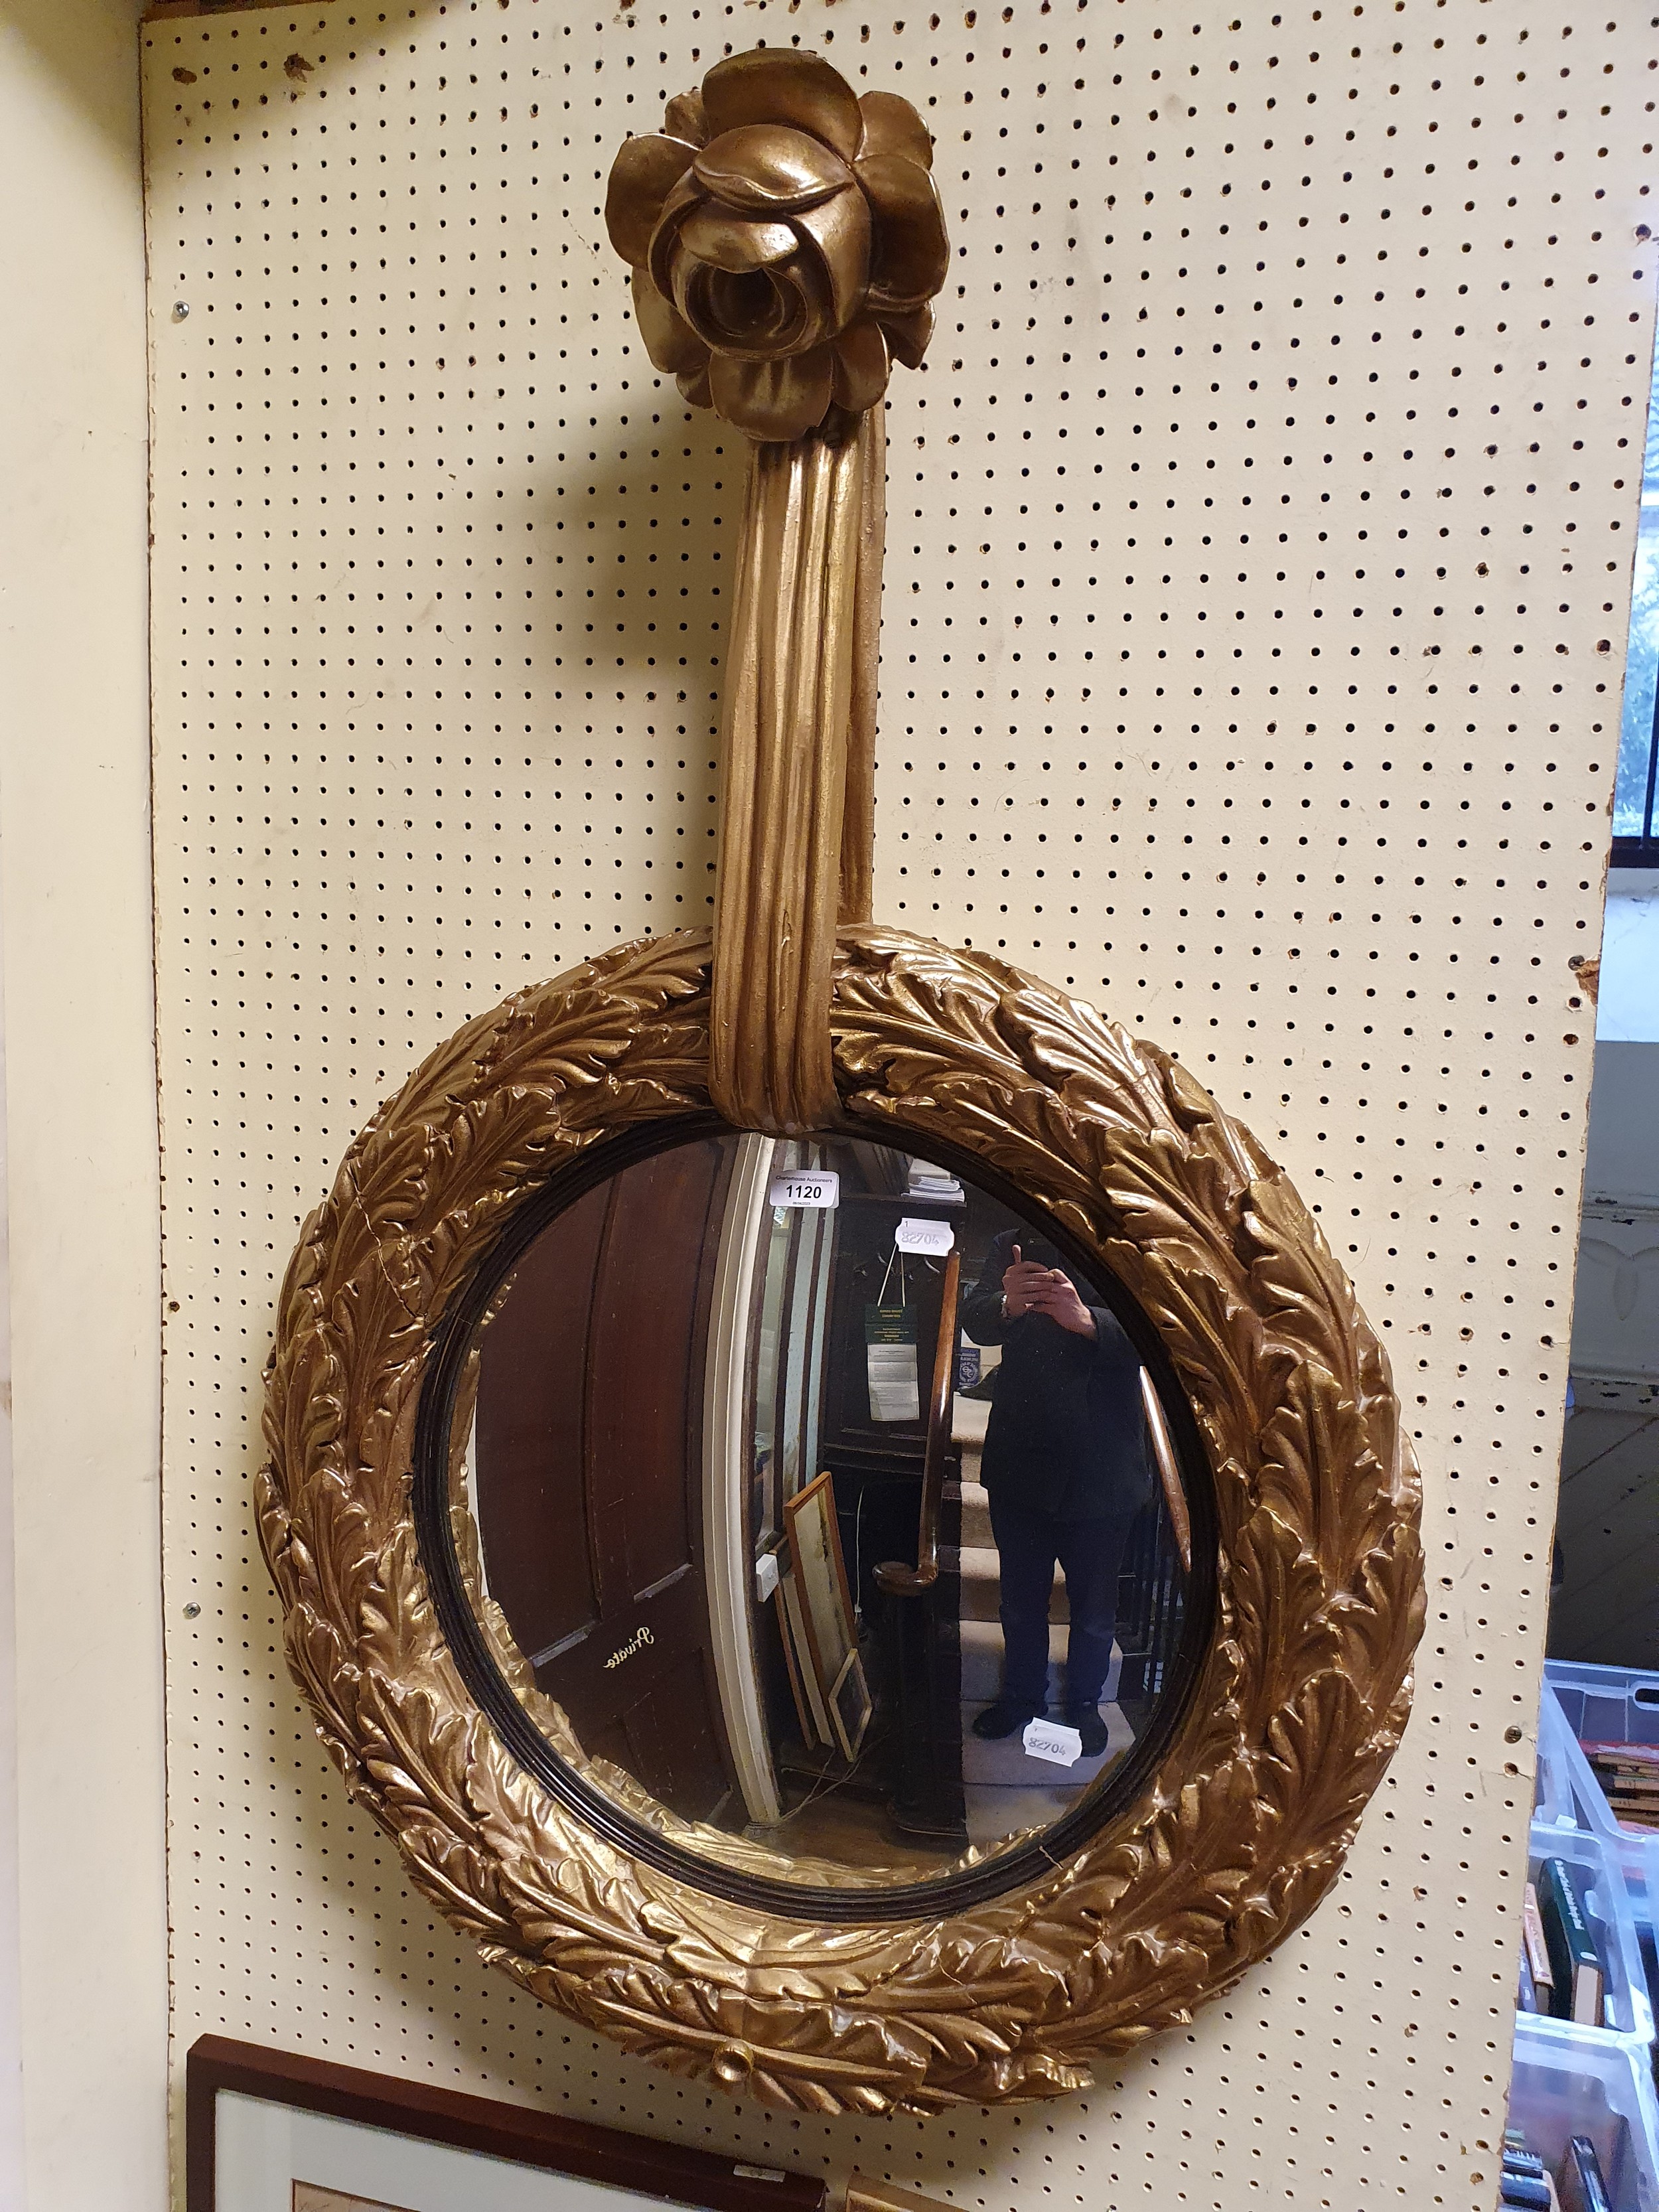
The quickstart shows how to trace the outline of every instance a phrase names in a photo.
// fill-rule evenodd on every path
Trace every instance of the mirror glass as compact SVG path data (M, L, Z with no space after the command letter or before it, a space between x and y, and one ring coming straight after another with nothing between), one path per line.
M928 1882L1015 1848L1114 1790L1185 1681L1192 1522L1166 1405L1114 1309L1133 1311L1063 1252L1042 1218L916 1154L862 1140L793 1141L716 1131L633 1159L546 1220L495 1288L455 1371L447 1480L460 1577L489 1660L555 1754L625 1813L732 1869L814 1887Z

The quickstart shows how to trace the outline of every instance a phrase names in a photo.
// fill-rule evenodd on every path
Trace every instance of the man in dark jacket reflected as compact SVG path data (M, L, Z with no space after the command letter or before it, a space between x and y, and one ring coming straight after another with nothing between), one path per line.
M1005 1644L1004 1680L999 1699L973 1722L977 1735L1006 1738L1048 1710L1049 1609L1056 1563L1065 1577L1070 1618L1065 1717L1081 1734L1085 1757L1104 1753L1109 1735L1098 1709L1113 1648L1120 1565L1131 1523L1153 1492L1136 1352L1121 1325L1054 1247L1016 1231L994 1239L977 1285L963 1304L962 1325L973 1342L1001 1346L981 1468L1000 1565L1000 1616Z

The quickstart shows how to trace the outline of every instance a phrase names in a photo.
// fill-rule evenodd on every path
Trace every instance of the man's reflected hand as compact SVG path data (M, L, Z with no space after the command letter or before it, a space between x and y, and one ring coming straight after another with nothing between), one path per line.
M1069 1277L1060 1269L1049 1269L1022 1259L1019 1245L1012 1247L1012 1260L1003 1278L1004 1316L1012 1321L1030 1314L1043 1314L1067 1331L1092 1340L1098 1335L1096 1321Z
M1047 1291L1051 1281L1052 1271L1036 1263L1022 1261L1019 1244L1012 1245L1012 1264L1006 1269L1002 1280L1006 1319L1015 1320L1035 1309L1036 1300Z
M1047 1283L1029 1300L1028 1310L1048 1316L1066 1331L1092 1340L1098 1337L1096 1319L1081 1298L1073 1282L1059 1269L1047 1272Z

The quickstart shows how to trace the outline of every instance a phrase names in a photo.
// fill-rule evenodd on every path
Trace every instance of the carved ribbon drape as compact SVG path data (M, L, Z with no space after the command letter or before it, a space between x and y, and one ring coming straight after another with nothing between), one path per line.
M879 407L791 441L757 445L751 459L726 686L711 1040L711 1097L733 1125L789 1134L823 1127L836 1109L830 1030L830 979L838 920L869 920L872 862L874 728L884 504L884 425Z
M884 507L884 398L893 362L921 366L950 257L928 129L909 101L881 89L859 94L823 57L792 46L725 57L696 89L668 100L662 131L628 138L617 154L606 194L611 241L630 268L637 327L654 368L754 441L727 664L711 1050L711 1097L738 1127L804 1134L835 1118L829 1015L836 924L870 919L873 854L873 742Z

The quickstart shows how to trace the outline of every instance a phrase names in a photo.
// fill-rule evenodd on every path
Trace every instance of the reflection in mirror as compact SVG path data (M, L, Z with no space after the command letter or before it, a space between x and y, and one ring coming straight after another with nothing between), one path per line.
M452 1517L465 1585L493 1660L558 1757L625 1812L731 1868L809 1885L915 1884L1009 1850L1106 1791L1179 1684L1191 1557L1189 1512L1163 1404L1102 1290L1062 1253L1040 1220L924 1158L860 1139L791 1140L703 1133L620 1169L553 1217L530 1242L491 1300L464 1364L451 1439Z

